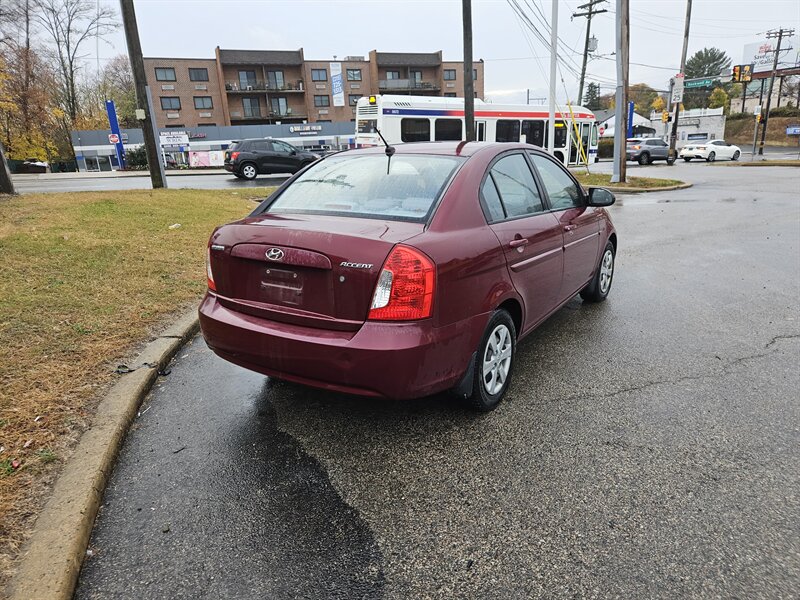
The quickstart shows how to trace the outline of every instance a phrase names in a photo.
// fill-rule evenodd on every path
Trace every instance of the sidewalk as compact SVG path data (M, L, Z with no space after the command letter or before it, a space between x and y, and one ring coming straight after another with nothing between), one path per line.
M83 179L96 179L130 177L149 177L149 171L145 170L141 171L133 171L81 172L57 173L23 174L12 174L12 181L20 181L66 180ZM173 169L165 171L166 177L179 176L220 175L229 174L225 169Z

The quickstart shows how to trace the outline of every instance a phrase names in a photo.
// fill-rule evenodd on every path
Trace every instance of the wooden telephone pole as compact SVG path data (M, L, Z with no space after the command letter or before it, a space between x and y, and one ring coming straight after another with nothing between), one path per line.
M781 51L781 44L784 37L791 37L794 33L794 29L785 29L781 28L778 30L772 30L767 33L767 39L777 38L777 46L774 51L774 57L773 66L767 98L766 108L763 113L763 122L761 136L758 151L758 155L763 155L766 134L773 91L774 83L776 76L779 60L779 55Z
M465 140L469 142L476 140L475 130L474 107L474 85L472 51L472 33L471 0L462 0L463 34L464 58L464 100L465 122Z
M668 161L668 164L673 164L677 157L676 147L677 139L678 122L681 102L675 102L674 113L670 137L669 157L671 162ZM685 28L681 59L680 68L680 77L684 76L690 28L692 4L692 0L687 0L687 7L685 23Z
M10 175L6 161L2 144L0 142L0 193L14 195L15 191Z
M595 10L596 6L607 1L605 0L591 0L591 1L578 7L578 10L586 10L586 12L577 12L572 15L573 18L587 16L587 24L582 66L579 87L578 104L583 105L583 97L585 77L589 50L591 23L592 17L597 14L606 13L607 9Z

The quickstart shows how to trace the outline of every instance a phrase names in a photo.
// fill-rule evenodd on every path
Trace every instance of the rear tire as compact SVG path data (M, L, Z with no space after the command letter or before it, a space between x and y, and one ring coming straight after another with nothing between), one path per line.
M258 174L258 170L255 164L251 163L246 163L241 166L240 171L242 178L249 180L254 180Z
M640 154L639 158L638 159L638 163L643 166L651 163L649 154L645 152L645 153Z
M740 152L738 150L736 151L735 151L732 157L733 162L738 160L740 156Z
M481 412L489 412L498 406L509 386L514 365L517 333L512 319L507 311L501 309L496 311L489 320L476 353L473 369L472 393L466 400L474 410Z
M707 158L707 162L714 162L716 157L715 152L714 153L713 151L709 153Z
M615 263L615 251L612 243L609 240L606 245L595 275L590 282L580 293L580 295L584 301L595 303L604 301L607 297L610 291L613 278Z

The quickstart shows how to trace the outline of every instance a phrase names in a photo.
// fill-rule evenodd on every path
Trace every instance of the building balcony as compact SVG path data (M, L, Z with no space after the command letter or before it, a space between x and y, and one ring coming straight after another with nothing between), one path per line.
M277 85L266 83L262 81L250 82L229 81L225 83L225 90L229 93L247 93L255 91L289 93L304 93L304 86L302 81L299 80L294 82L285 83L282 85Z
M287 108L285 113L269 111L268 110L260 111L231 111L230 116L231 121L263 121L272 122L278 120L292 120L297 119L302 120L308 118L308 115L295 112L290 108Z
M421 91L439 91L441 88L438 83L408 79L389 79L387 80L379 80L379 89L382 91L408 91L412 90Z

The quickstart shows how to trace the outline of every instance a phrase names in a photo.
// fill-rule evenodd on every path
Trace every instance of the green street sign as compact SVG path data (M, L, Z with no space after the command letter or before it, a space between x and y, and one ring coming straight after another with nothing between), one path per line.
M704 78L702 79L694 79L685 81L685 87L690 89L695 88L703 88L712 87L714 83L714 80L710 78Z

